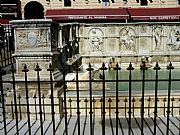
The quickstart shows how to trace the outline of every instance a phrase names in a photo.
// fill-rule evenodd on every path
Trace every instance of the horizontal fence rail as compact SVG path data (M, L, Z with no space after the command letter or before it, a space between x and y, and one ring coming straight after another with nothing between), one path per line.
M74 67L74 79L68 79L67 76L69 75L67 67L63 67L61 70L62 76L60 80L54 80L53 75L54 71L51 64L47 70L48 76L44 80L41 67L37 64L32 73L28 68L28 65L24 65L20 80L15 75L15 69L13 65L11 68L11 79L7 80L4 77L5 73L1 67L0 72L0 82L1 104L0 112L1 114L1 133L7 135L12 133L17 134L51 134L55 135L64 134L69 135L76 134L81 135L85 134L94 135L100 134L105 135L120 135L118 134L129 135L144 135L148 134L159 135L159 134L168 135L172 134L176 135L180 133L180 101L180 93L177 91L180 85L176 87L176 91L171 90L174 82L180 83L180 78L173 77L174 66L170 63L167 67L167 73L166 78L160 78L161 69L158 63L151 69L153 73L153 78L147 78L148 69L144 62L140 69L141 71L139 76L133 73L136 70L130 62L129 66L125 70L125 79L121 73L123 71L117 62L113 70L114 75L111 79L107 78L108 69L103 62L102 67L100 67L96 72L90 63L86 71L81 71L78 66ZM164 93L160 93L160 82L167 85ZM150 84L152 89L150 92L146 89L149 82L153 82ZM134 91L134 87L138 81L138 93ZM121 87L126 83L126 91L120 91ZM82 73L87 73L85 78L81 77ZM114 86L110 89L106 88L111 84ZM34 79L31 80L33 74Z

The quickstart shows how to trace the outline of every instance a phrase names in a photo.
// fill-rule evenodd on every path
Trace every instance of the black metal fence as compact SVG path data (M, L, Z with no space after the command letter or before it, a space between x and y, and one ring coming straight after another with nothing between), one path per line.
M127 74L128 80L123 79L118 75L121 70L118 63L114 69L116 73L115 76L115 80L109 80L105 78L107 68L103 62L101 69L102 76L101 79L93 79L93 69L91 65L87 68L88 74L88 79L82 80L79 79L79 68L74 68L74 72L76 73L75 80L66 80L67 70L65 68L61 70L62 74L62 80L53 81L53 70L50 64L48 71L49 73L49 80L41 80L40 71L41 73L41 68L37 64L34 70L36 80L29 80L29 71L26 64L22 70L24 78L18 81L15 76L15 70L13 66L11 70L12 74L11 82L3 80L3 76L4 72L1 68L0 73L0 80L2 119L2 128L4 135L8 134L9 129L7 129L8 119L13 119L16 124L14 125L16 134L20 134L19 129L20 131L19 121L24 119L27 120L27 124L28 129L26 133L30 135L33 134L31 121L35 120L40 123L40 134L44 134L46 130L43 125L45 121L51 121L52 129L51 135L59 134L58 129L59 125L64 124L63 128L61 132L66 135L70 134L70 128L71 123L69 122L72 117L76 118L75 127L78 135L84 134L84 130L82 130L86 125L89 120L88 130L88 134L95 135L95 117L100 119L101 127L97 130L100 130L102 135L108 134L106 130L107 123L109 123L112 128L112 134L118 135L121 129L123 135L123 126L120 119L124 117L127 122L126 127L128 130L127 134L137 134L133 132L134 120L137 124L141 135L146 135L145 126L148 126L151 134L158 135L157 130L166 135L173 134L180 134L180 126L179 128L180 121L179 117L180 113L180 97L179 92L172 96L172 82L179 82L180 78L176 79L172 78L172 73L174 68L171 63L167 66L168 74L168 78L164 79L159 79L159 70L161 70L157 62L154 68L155 78L150 80L146 79L146 70L148 69L144 63L141 67L142 79L135 79L132 75L134 68L130 62ZM159 82L164 82L168 83L167 93L163 95L159 95ZM107 95L106 83L115 83L114 91L114 95ZM127 92L125 95L118 91L120 86L118 84L123 82L128 83ZM145 94L146 89L145 84L148 82L154 82L153 91L148 95ZM141 82L141 89L139 94L134 94L132 85L136 82ZM162 130L158 125L158 120L165 116L165 121L162 121L166 127ZM98 83L100 87L98 91L99 95L94 94L97 92L93 88L94 83ZM68 90L68 83L74 83L75 87L74 91ZM80 91L80 84L82 83L87 84L86 91ZM9 82L12 88L8 90L4 88ZM169 128L172 123L177 130L173 131ZM148 122L145 118L150 118L152 127L149 127ZM178 125L171 120L172 116L178 121ZM20 85L23 89L19 90L16 85ZM82 117L86 118L84 123L81 122ZM56 86L57 83L62 85ZM81 94L85 92L85 96ZM111 122L107 122L108 118ZM32 90L33 85L35 89ZM61 121L65 121L62 124Z
M14 52L14 39L13 30L11 26L12 25L0 25L0 65L1 67L5 67L13 63L14 63L14 57L13 59L12 55Z

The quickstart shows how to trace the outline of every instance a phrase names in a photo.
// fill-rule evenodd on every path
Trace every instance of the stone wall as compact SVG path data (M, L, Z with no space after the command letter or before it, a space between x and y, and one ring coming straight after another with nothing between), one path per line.
M109 2L108 6L104 6L104 5L102 1L103 0L99 0L101 1L99 4L98 0L74 0L76 1L71 0L71 6L69 7L77 9L82 8L86 9L89 8L114 8L125 7L138 8L142 7L159 8L174 7L178 7L178 0L153 0L153 2L152 3L148 1L148 6L141 6L139 1L139 3L138 4L136 0L128 1L127 2L123 1L115 0L115 3ZM55 9L70 8L64 6L64 0L50 0L50 2L49 2L45 0L21 0L21 5L22 13L24 13L24 11L23 11L26 4L31 1L37 1L41 3L44 7L46 9Z
M121 24L113 23L111 24L81 24L79 32L80 44L80 54L85 58L82 63L87 63L91 62L98 63L105 62L109 62L111 58L115 57L115 62L126 63L132 62L138 66L142 59L147 58L147 61L153 64L158 61L163 64L166 64L171 61L178 64L179 60L180 51L180 23L127 23Z

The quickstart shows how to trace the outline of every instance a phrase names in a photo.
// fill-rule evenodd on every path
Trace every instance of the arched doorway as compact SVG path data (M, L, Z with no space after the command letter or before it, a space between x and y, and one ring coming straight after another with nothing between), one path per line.
M27 3L24 9L24 18L27 19L44 19L44 8L42 4L36 1L30 1L32 2Z

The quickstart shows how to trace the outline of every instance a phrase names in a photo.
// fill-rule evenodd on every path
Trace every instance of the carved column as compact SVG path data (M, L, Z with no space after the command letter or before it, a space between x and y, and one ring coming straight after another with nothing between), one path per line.
M72 41L73 40L72 35L72 29L73 25L70 25L69 34L69 41Z

